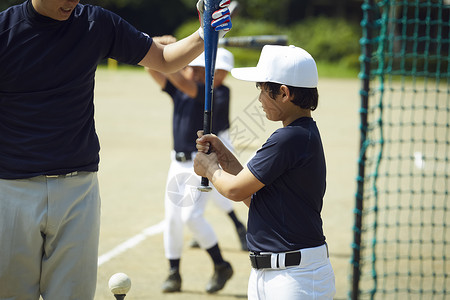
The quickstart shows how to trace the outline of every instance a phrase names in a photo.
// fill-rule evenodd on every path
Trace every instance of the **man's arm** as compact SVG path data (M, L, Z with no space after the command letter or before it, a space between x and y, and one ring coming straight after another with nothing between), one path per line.
M174 73L164 74L158 71L145 67L146 70L149 74L163 90L166 86L168 80L179 90L186 94L192 98L196 98L198 90L197 85L193 79L186 73L190 69L183 69ZM157 42L162 45L167 45L175 43L177 41L176 38L170 35L165 35L163 36L153 37L153 41Z
M150 69L164 73L173 73L184 67L203 52L204 43L197 31L189 36L172 44L164 45L155 40L153 42L149 50L143 59L139 63L139 65L146 67Z

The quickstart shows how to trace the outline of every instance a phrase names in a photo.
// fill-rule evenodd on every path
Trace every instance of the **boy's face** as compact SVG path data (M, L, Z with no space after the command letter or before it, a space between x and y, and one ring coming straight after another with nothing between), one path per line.
M228 73L228 71L220 69L216 70L215 69L214 83L214 87L217 87L222 85Z
M49 17L55 20L64 21L68 19L72 13L74 9L78 4L80 0L32 0L33 7L38 13L44 16Z
M205 68L203 67L194 66L192 67L193 73L193 77L196 82L204 83L205 81Z
M259 99L257 99L261 102L264 113L265 111L266 117L267 119L273 121L278 121L282 120L282 112L283 112L281 107L279 101L277 101L277 98L281 97L279 94L274 96L276 98L272 98L269 93L267 89L268 88L265 88L264 84L260 84L262 85L257 86L260 91Z

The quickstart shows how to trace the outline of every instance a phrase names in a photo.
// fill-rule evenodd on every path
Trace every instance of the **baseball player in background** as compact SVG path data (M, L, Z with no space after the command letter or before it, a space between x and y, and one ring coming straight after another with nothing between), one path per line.
M252 268L248 286L248 298L269 300L278 299L288 300L301 299L332 299L335 293L334 273L328 256L328 250L323 232L321 214L326 184L326 166L323 148L319 131L310 113L318 106L318 76L315 61L307 51L294 46L266 46L262 50L258 65L253 68L238 68L231 71L232 75L238 79L255 82L260 91L259 99L267 118L272 121L281 121L283 127L275 131L244 168L216 136L200 134L196 144L199 151L194 161L194 169L198 175L207 177L220 193L231 200L244 202L249 208L247 239Z
M183 228L184 224L192 231L194 238L202 249L205 249L212 259L214 266L214 274L206 286L206 292L211 293L219 291L232 276L233 270L230 264L222 258L217 238L211 226L203 216L209 193L201 193L197 189L200 184L200 178L193 172L193 160L197 151L195 141L198 129L202 128L203 120L205 89L205 76L204 53L198 57L186 68L176 73L166 74L148 69L150 75L172 99L174 105L172 118L173 148L167 181L165 199L165 222L164 239L165 255L170 264L169 275L162 287L162 291L166 293L177 292L181 290L180 262L183 243ZM231 71L230 60L231 53L224 49L219 49L217 54L216 73L214 83L214 104L213 113L217 121L213 129L224 135L229 127L228 117L229 101L229 88L221 84L230 69ZM231 201L214 191L213 197L218 197L221 205L232 211ZM166 44L174 42L176 38L169 36L158 37L159 42ZM245 231L245 227L240 223L232 212L235 219Z
M218 91L214 93L214 104L212 107L214 119L212 123L212 132L216 134L231 152L235 151L231 141L229 133L230 124L229 120L230 100L230 92L228 87L223 84L224 81L228 74L234 66L234 57L231 52L223 48L218 48L215 68L214 87ZM228 215L234 224L239 241L241 250L247 251L246 230L245 226L237 217L234 210L232 201L224 197L213 188L209 195L215 206ZM205 58L203 52L200 56L193 60L185 70L185 78L191 81L204 84L205 80ZM198 242L192 238L190 246L194 248L199 246Z
M99 159L99 143L94 126L94 80L96 67L102 60L110 57L124 63L140 65L163 72L174 72L185 66L203 51L203 28L184 39L166 46L154 41L146 34L139 31L114 13L96 6L79 4L79 0L28 0L0 12L0 222L0 299L39 299L40 295L44 300L78 299L93 299L96 286L100 214L100 201L97 174ZM231 25L229 17L215 28L222 32L230 29ZM220 18L221 14L227 14L226 9L215 14L212 18ZM224 1L221 5L226 8L228 4Z

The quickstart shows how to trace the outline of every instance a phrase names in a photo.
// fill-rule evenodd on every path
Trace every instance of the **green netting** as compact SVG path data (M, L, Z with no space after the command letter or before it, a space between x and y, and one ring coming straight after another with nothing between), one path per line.
M450 299L450 178L450 87L449 51L450 45L450 1L374 1L365 0L363 6L363 36L360 42L362 48L360 77L362 82L360 116L361 148L358 163L357 190L355 198L355 221L349 299Z

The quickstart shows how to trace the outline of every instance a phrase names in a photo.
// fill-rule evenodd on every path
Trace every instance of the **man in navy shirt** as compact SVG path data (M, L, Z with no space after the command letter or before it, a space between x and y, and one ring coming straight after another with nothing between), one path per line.
M267 118L272 121L281 121L283 127L275 131L257 152L244 168L215 135L199 135L197 142L198 153L194 162L194 170L198 175L207 177L220 193L233 201L243 201L249 208L247 240L252 268L249 280L248 299L332 299L335 293L334 274L328 256L328 250L323 232L321 214L326 184L326 164L320 134L311 113L318 106L318 94L317 90L318 78L315 60L304 50L294 46L264 46L258 64L255 68L238 68L231 71L232 75L238 79L256 82L257 87L261 90L259 98Z
M165 46L153 41L148 35L139 31L117 15L99 7L79 4L79 0L27 0L0 13L0 295L0 299L39 299L40 294L45 299L94 299L97 269L100 205L97 177L99 158L99 142L95 131L93 95L95 70L100 61L110 57L129 64L137 64L163 72L173 72L185 66L203 51L202 28L188 37L174 44ZM227 8L229 1L222 1L223 10L218 11L215 17L225 15L217 24L216 30L228 30L231 26ZM203 3L199 0L198 6L201 15Z

